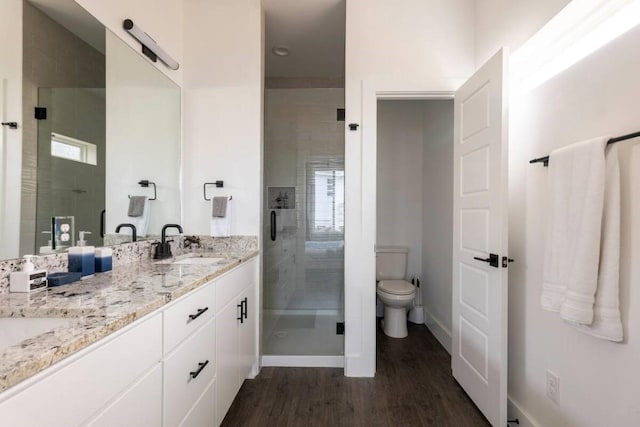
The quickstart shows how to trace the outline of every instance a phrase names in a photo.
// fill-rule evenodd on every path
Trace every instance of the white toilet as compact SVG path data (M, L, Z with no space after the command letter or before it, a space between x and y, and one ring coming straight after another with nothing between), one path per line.
M384 305L384 313L383 330L386 335L395 338L403 338L407 336L407 309L411 307L416 294L416 287L405 280L407 264L408 247L385 246L381 246L376 248L376 268L377 294Z

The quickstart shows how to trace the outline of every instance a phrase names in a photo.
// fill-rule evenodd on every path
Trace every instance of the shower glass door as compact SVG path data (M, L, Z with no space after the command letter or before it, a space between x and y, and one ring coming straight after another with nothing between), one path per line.
M264 242L263 343L262 354L268 356L340 356L344 354L344 335L337 335L337 323L343 322L344 269L344 122L336 121L336 109L343 105L344 89L267 89L265 97L265 194Z

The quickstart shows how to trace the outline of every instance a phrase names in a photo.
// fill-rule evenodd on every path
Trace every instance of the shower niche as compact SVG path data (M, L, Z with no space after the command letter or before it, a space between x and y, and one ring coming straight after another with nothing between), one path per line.
M295 187L268 187L268 209L295 209L296 204L296 200Z

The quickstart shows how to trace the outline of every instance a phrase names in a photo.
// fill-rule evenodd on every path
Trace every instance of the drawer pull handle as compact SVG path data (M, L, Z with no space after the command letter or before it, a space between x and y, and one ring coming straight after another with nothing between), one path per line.
M189 315L189 321L190 321L194 320L203 314L208 310L208 307L204 307L206 308L198 309L198 310L196 314L193 314Z
M238 321L239 319L240 323L244 323L244 302L239 303L241 304L237 304L237 306L240 310L239 318L238 316L237 319Z
M190 374L191 378L193 379L197 378L204 368L208 365L209 361L209 360L204 361L206 362L202 362L198 363L199 366L197 370L195 371L191 371Z
M248 317L248 299L246 296L241 303L243 306L244 307L240 310L243 314L244 319L247 319Z

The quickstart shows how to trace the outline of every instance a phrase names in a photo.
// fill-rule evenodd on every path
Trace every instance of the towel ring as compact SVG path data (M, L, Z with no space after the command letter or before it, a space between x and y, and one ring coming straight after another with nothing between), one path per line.
M207 185L215 185L217 189L218 188L223 188L224 186L224 181L220 180L213 182L205 182L203 186L203 196L205 201L211 201L211 198L207 198L206 191L206 190ZM233 199L230 195L229 200Z
M150 201L157 200L157 193L156 184L147 180L142 180L137 183L142 187L149 187L149 185L153 185L154 192L154 196L155 197L147 199ZM132 195L128 195L129 200L131 196Z

